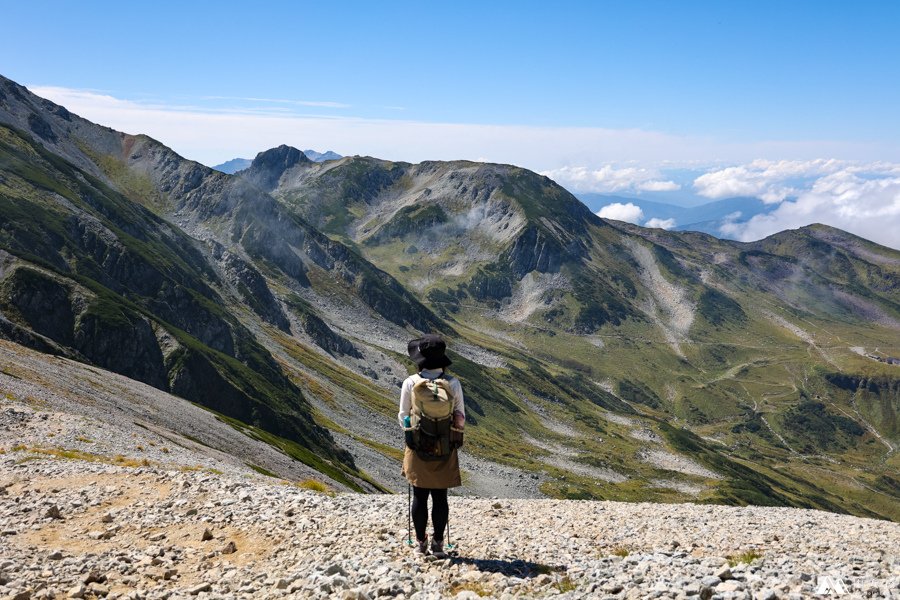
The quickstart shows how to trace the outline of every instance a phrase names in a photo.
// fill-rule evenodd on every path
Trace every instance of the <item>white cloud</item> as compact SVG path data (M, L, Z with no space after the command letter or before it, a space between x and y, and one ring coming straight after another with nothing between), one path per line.
M644 227L651 228L660 228L666 230L672 229L676 226L676 222L674 218L665 219L655 218L655 217L648 220L644 225Z
M351 108L349 104L331 101L319 101L299 100L272 98L246 97L234 96L206 96L201 99L210 100L229 100L256 103L279 104L314 107L329 108Z
M756 240L786 229L792 229L815 223L821 223L842 229L889 247L900 249L900 165L882 164L847 166L818 178L806 189L798 191L795 199L783 202L773 211L764 215L758 215L741 224L734 219L728 220L719 230L723 235L745 241Z
M601 208L596 214L601 218L617 220L637 224L643 219L643 212L640 207L632 203L622 204L624 203L612 203Z
M638 184L637 188L642 191L660 192L665 191L676 191L680 189L680 185L672 181L665 181L656 180L652 181L649 181Z
M710 163L712 159L741 163L758 156L780 156L803 159L824 155L870 160L892 157L900 161L900 144L858 144L843 142L774 141L731 143L699 136L680 136L655 131L590 127L548 127L425 122L396 119L372 119L349 116L343 103L298 101L341 112L339 116L300 114L290 104L243 100L240 107L179 106L158 102L139 102L97 92L58 87L30 86L31 90L92 121L131 133L144 133L158 139L186 157L213 165L238 156L246 156L285 143L300 147L327 147L344 154L366 154L392 160L461 159L489 156L496 161L515 164L539 171L557 170L568 165L625 164L633 160L640 164L660 164L678 156L678 164ZM675 183L661 180L654 171L628 166L636 173L611 173L612 181L624 179L638 190L674 189Z
M627 167L617 168L611 165L607 165L597 169L591 169L579 166L567 166L541 173L574 192L612 193L630 191L672 191L680 189L679 185L671 181L662 181L657 170L640 167Z
M713 199L743 196L757 197L768 203L777 203L797 193L798 189L793 186L796 181L832 173L847 166L847 161L818 159L807 161L782 161L757 160L745 165L733 166L710 172L695 178L694 187L700 195Z

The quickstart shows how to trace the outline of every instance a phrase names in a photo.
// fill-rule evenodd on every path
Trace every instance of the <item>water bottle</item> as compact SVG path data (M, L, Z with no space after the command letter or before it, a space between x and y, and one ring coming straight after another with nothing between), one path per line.
M410 428L411 426L410 416L408 415L403 418L403 424L406 429Z

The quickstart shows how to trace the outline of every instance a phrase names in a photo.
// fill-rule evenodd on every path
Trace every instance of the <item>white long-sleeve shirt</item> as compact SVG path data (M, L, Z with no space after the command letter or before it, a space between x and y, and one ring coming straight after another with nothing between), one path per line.
M401 426L405 417L410 415L412 390L415 381L411 375L403 383L401 389L398 419ZM453 412L459 412L465 417L464 398L462 388L458 379L449 375L444 374L444 378L450 383L450 391L452 396L453 406ZM423 369L418 375L427 379L435 379L441 376L443 372L441 369Z

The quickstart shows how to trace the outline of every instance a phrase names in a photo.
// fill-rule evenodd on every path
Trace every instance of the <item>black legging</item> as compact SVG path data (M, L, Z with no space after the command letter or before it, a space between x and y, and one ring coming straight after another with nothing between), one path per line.
M428 515L427 503L429 494L432 498L432 522L434 529L434 538L442 541L449 517L448 489L434 489L413 487L412 517L418 541L426 538L426 531Z

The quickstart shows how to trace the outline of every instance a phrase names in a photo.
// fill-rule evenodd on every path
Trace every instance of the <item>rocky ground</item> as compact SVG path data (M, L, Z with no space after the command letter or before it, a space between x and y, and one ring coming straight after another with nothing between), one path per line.
M450 559L417 556L407 543L407 499L405 495L362 495L313 490L310 480L300 484L265 476L223 461L214 465L156 447L137 455L133 439L120 440L118 448L95 442L94 451L66 449L61 439L69 416L6 398L0 412L0 598L428 598L527 597L604 598L801 598L839 589L847 598L900 598L900 524L797 509L544 500L451 498L451 542L456 546Z
M287 458L266 445L257 445L195 406L127 379L61 359L40 357L0 344L0 599L63 598L444 598L509 597L624 598L797 598L838 590L848 597L900 598L900 525L805 510L596 502L514 498L540 482L468 457L470 488L497 489L512 496L506 499L459 496L451 497L451 558L418 557L407 543L407 495L351 495L302 465L282 465ZM283 477L265 476L269 468Z

